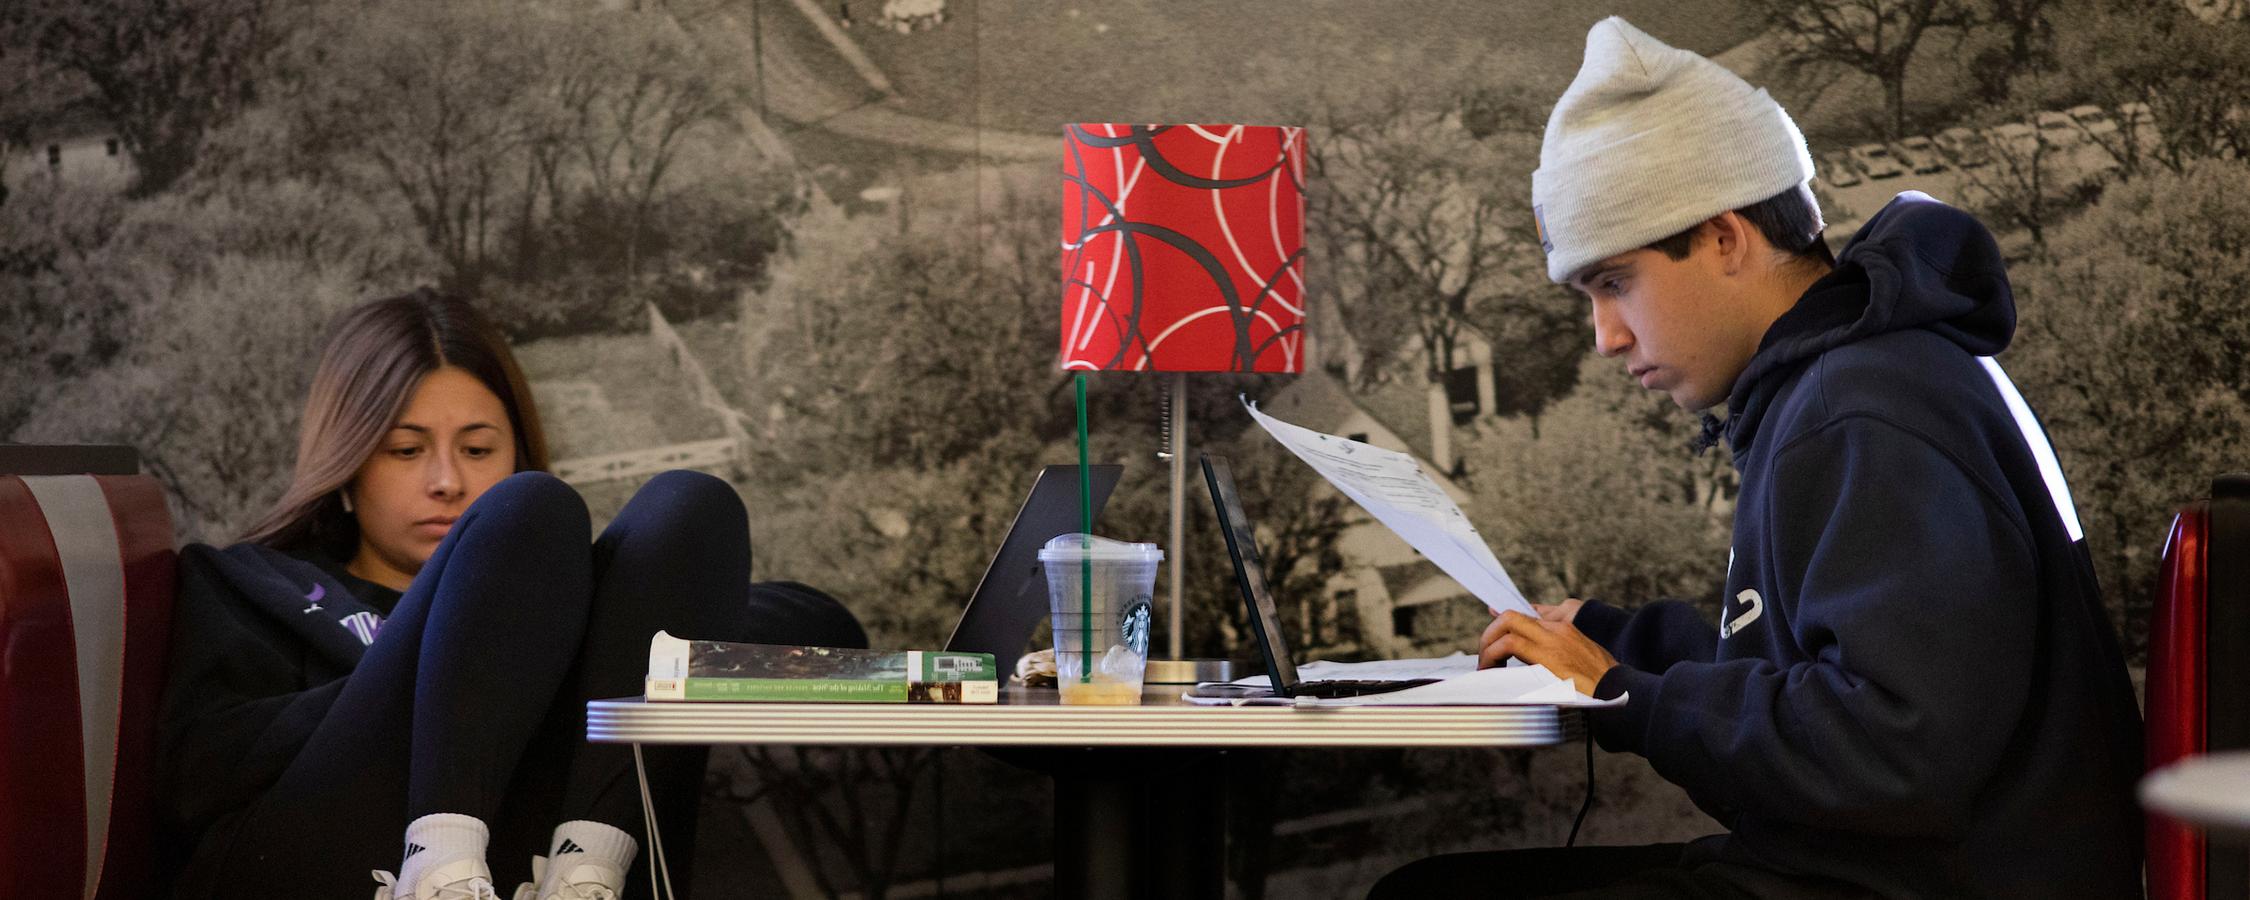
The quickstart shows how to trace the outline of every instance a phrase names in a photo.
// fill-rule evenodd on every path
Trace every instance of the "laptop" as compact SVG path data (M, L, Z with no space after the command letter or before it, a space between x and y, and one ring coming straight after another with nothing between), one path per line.
M1084 518L1080 505L1080 468L1074 465L1050 465L1043 468L973 593L944 649L951 651L992 653L1003 679L1012 672L1038 624L1049 617L1044 571L1035 554L1055 536L1082 531ZM1090 465L1092 515L1097 519L1121 474L1122 465Z
M1257 642L1273 686L1271 693L1286 697L1334 698L1383 693L1431 683L1439 679L1301 681L1281 626L1281 619L1267 580L1264 565L1255 541L1253 524L1245 512L1226 457L1203 454L1200 460L1235 572L1237 584L1246 606L1248 625ZM1263 689L1230 685L1199 686L1197 696L1256 696L1267 692Z

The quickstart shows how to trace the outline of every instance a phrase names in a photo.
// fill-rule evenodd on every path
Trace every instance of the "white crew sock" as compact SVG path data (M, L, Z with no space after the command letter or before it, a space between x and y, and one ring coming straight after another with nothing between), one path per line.
M475 817L459 814L437 813L423 816L409 824L405 833L405 854L400 865L398 884L404 898L419 893L421 878L440 867L460 859L473 859L481 863L486 857L489 834L486 824Z
M573 820L560 824L553 832L549 856L544 865L537 896L546 897L566 884L597 881L615 892L622 893L624 877L637 853L637 842L624 831L609 825L589 820Z

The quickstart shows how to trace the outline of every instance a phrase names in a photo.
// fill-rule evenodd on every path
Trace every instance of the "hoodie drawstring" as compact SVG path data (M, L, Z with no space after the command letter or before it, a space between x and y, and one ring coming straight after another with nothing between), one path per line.
M1699 458L1719 441L1725 430L1725 422L1708 413L1701 413L1700 418L1700 433L1690 442L1690 451Z

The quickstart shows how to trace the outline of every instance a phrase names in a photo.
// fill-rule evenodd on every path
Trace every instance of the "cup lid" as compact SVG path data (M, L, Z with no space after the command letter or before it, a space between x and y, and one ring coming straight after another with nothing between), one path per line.
M1164 558L1163 552L1156 544L1126 542L1083 533L1072 533L1057 536L1046 543L1038 553L1038 559L1043 562L1089 560L1128 562L1157 562Z

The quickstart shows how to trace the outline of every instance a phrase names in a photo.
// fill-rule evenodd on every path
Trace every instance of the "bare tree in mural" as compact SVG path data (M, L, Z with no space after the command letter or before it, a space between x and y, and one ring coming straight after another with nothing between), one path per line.
M562 142L587 178L581 202L592 215L621 214L625 222L624 277L630 291L641 281L643 247L651 237L652 219L665 193L673 188L670 177L693 130L719 124L741 99L715 74L721 68L667 17L647 16L589 18L574 25L590 32L571 41L577 63L563 81L567 90L558 93L565 126ZM559 191L550 195L550 202L560 206L571 202Z
M173 489L178 528L192 536L221 541L273 496L271 492L287 475L309 364L328 316L357 298L344 280L285 261L228 255L212 260L191 277L174 282L174 270L164 265L126 272L154 282L111 281L109 286L133 291L130 316L137 332L154 335L40 403L17 433L21 439L121 443L141 449L145 466ZM245 298L292 297L291 303L246 303Z
M583 7L554 9L531 17L507 0L408 1L326 21L293 45L269 91L269 116L286 139L268 152L285 159L281 174L357 194L369 204L399 210L439 260L438 282L479 298L518 337L637 328L654 301L678 321L725 309L779 240L795 192L727 123L745 95L731 67L719 65L680 21L665 13Z
M1360 359L1360 385L1387 380L1406 359L1421 363L1421 382L1433 393L1443 391L1470 331L1492 343L1495 357L1509 360L1498 386L1499 413L1538 412L1547 401L1568 391L1585 326L1583 315L1565 295L1549 290L1521 195L1534 162L1542 115L1536 106L1511 93L1487 89L1460 91L1451 102L1433 107L1425 98L1391 97L1389 101L1331 106L1321 113L1312 146L1311 229L1331 277L1323 279Z
M1972 58L1970 68L1983 99L1989 102L2002 102L2008 97L2013 79L2020 73L2050 71L2055 63L2054 31L2050 15L2054 0L1981 0L1982 8L1972 13L1972 24L2000 32L2004 39L1979 49Z
M524 149L555 113L547 90L555 62L543 53L542 35L553 23L488 1L457 4L411 3L381 5L333 26L338 33L323 36L318 65L295 100L301 131L348 175L359 174L401 199L446 268L450 287L474 292L495 253Z
M62 117L70 102L85 90L83 83L39 54L30 42L28 30L9 23L11 18L23 14L0 10L0 83L11 87L0 94L0 206L7 202L12 181L9 170L16 147L30 147L32 139L50 123Z
M1522 155L1476 140L1446 111L1423 109L1401 98L1389 114L1374 118L1333 117L1321 123L1311 156L1316 185L1317 226L1328 235L1339 292L1350 291L1337 305L1346 316L1400 309L1408 311L1407 327L1433 377L1451 369L1474 307L1494 295L1513 274L1526 246L1519 188L1528 176ZM1363 346L1384 341L1382 334L1360 335Z
M938 760L940 751L932 748L813 748L779 746L732 748L727 758L752 778L736 778L720 784L721 797L738 804L766 803L787 824L789 833L804 841L805 866L826 896L838 896L848 891L870 900L885 898L899 869L918 787ZM821 848L834 848L845 877L837 878Z
M1961 170L1962 196L1965 205L1996 229L2022 229L2042 251L2047 245L2047 230L2064 212L2082 204L2095 184L2089 173L2081 169L2067 149L2056 146L2023 121L2033 112L2029 107L2016 107L2014 115L1990 139L1990 164Z
M1987 20L2007 29L2009 57L2019 63L2043 69L2051 60L2052 26L2047 14L2054 0L1984 0Z
M2240 302L2250 291L2250 168L2239 161L2209 159L2191 163L2181 174L2163 170L2112 189L2079 218L2053 230L2049 258L2012 267L2021 309L2018 348L2009 354L2011 370L2036 400L2069 475L2102 582L2129 647L2143 647L2157 554L2171 510L2191 497L2205 496L2212 475L2242 467L2242 448L2250 436L2250 321Z
M1244 482L1261 497L1259 548L1268 565L1276 596L1294 598L1292 637L1302 653L1313 654L1332 649L1359 650L1361 633L1355 608L1339 604L1325 582L1343 568L1333 546L1348 522L1349 500L1319 484L1314 473L1291 456L1268 451L1243 472ZM1233 599L1225 591L1206 596ZM1266 440L1263 434L1249 436L1262 445Z
M2177 174L2200 159L2227 157L2250 160L2250 69L2241 63L2250 57L2250 24L2241 20L2212 24L2197 19L2178 4L2128 7L2091 3L2071 10L2068 29L2058 36L2058 55L2073 62L2055 72L2060 94L2084 98L2113 110L2138 109L2146 116L2120 115L2118 132L2092 136L2119 161L2128 178L2152 164Z
M1764 20L1782 40L1780 61L1785 79L1818 67L1838 66L1874 77L1883 87L1886 136L1895 139L1906 135L1906 84L1918 47L1934 29L1966 25L1972 16L1965 0L1745 0L1746 11Z
M42 400L39 394L103 366L126 348L129 331L125 302L116 292L91 289L104 265L104 249L126 213L125 205L99 191L46 182L14 193L0 207L0 439L12 433Z
M986 233L974 224L973 198L932 181L915 189L912 217L848 217L833 208L801 222L793 253L775 268L768 290L749 298L746 364L772 415L798 438L759 449L772 457L774 469L813 478L840 471L901 470L926 473L976 456L988 448L1031 459L1042 440L1029 430L1042 421L1035 397L1061 380L1054 367L1058 312L1051 229L1058 217L1052 191L1010 190L997 201Z

